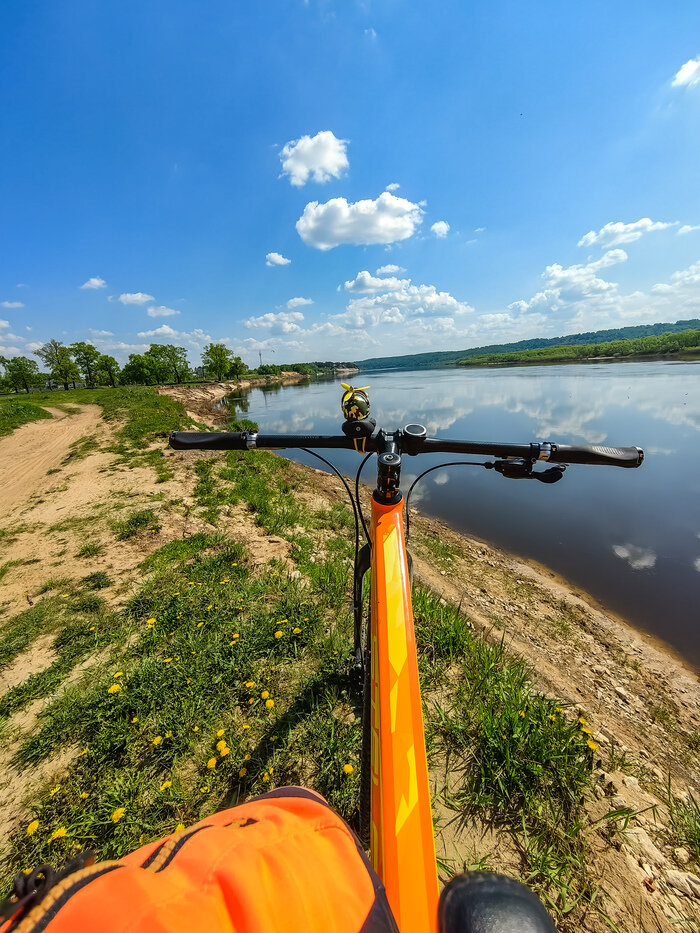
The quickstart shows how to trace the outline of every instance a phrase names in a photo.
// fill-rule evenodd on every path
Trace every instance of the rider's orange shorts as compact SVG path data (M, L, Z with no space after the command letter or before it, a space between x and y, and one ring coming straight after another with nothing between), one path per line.
M278 931L313 933L393 933L397 930L381 884L354 834L321 796L305 789L288 786L207 818L185 830L145 846L118 861L98 863L78 871L56 883L38 903L3 924L0 933L11 929L20 933L180 933L254 933Z

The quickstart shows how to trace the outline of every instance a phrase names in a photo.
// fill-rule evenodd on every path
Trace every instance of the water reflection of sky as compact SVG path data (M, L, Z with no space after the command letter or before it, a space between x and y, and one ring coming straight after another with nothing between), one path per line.
M520 442L533 440L642 446L648 458L638 471L598 467L571 467L557 486L507 480L488 471L451 469L434 472L417 486L414 495L422 510L449 521L451 525L552 567L640 626L669 641L694 662L700 663L700 386L700 363L664 362L620 363L495 369L403 371L362 374L362 383L371 385L372 413L384 427L395 428L412 421L423 423L432 436ZM274 392L255 390L249 395L247 415L267 431L311 433L340 433L339 384L319 382ZM420 461L404 458L404 489L419 471L446 459L426 454ZM331 457L343 472L353 475L360 459L353 452L337 451ZM372 464L367 464L365 478L372 481ZM311 459L299 453L298 459L310 463Z

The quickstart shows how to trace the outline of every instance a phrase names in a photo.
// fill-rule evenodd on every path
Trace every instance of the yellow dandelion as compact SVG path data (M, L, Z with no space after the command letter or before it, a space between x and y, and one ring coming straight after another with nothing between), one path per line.
M203 620L202 622L197 623L197 628L201 628L204 624Z
M163 782L160 787L160 791L162 792L172 787L172 781L168 780L164 782Z
M287 618L283 618L278 624L283 624L288 623L288 619Z
M248 702L249 702L249 705L251 705L255 702L254 699L255 698L250 698Z
M143 843L145 839L145 834L142 833L139 838L139 844L143 844Z
M108 694L115 694L121 691L121 685L117 683L111 685L108 689Z
M555 711L559 713L562 712L562 708L561 707L557 707L556 706Z
M264 773L262 779L264 783L265 783L269 782L270 778L270 776L268 773Z
M60 598L69 598L69 594L62 594L62 597Z
M191 581L186 585L190 586L194 586L195 584L195 583Z
M57 839L62 838L66 836L67 832L66 828L62 826L53 831L53 832L49 837L48 841L49 843Z
M175 591L173 595L180 595L180 591Z
M185 830L185 825L181 822L179 822L175 828L175 832L181 832Z
M114 679L116 679L120 678L125 674L121 671L117 671L113 676Z
M49 796L52 797L56 795L59 791L61 785L60 784L55 787L49 792Z
M271 767L268 769L270 774L272 774L274 770L275 769Z
M167 739L171 739L173 735L172 731L167 731L164 736Z
M246 753L245 757L244 755L244 760L247 761L251 760L251 756L250 753Z
M348 763L343 766L343 770L345 774L352 774L354 770L353 765L349 763Z
M598 744L591 739L589 738L586 743L589 748L593 751L597 750L598 748Z
M580 731L584 734L588 735L592 735L592 730L586 727L581 727Z
M266 708L271 710L274 706L274 700L270 699L267 699L265 703Z
M550 714L549 717L548 717L550 721L555 722L556 720L556 716L552 714Z
M90 633L91 632L94 631L96 627L94 625L89 628Z
M168 657L168 658L163 659L163 663L166 664L170 663L173 660L172 657Z
M253 681L249 681L245 683L245 686L248 688L252 688L255 686L255 682Z
M113 813L111 817L111 822L115 823L119 822L124 816L126 811L126 807L118 807Z
M187 678L186 682L188 686L190 683L191 685L191 678Z
M195 725L193 728L193 732L198 732L200 727Z
M296 626L293 630L293 634L300 634L301 632L301 628L297 627Z
M200 792L203 794L205 794L209 792L209 787L207 786L203 786L200 788Z
M266 690L261 693L261 698L263 699L267 699L269 696L269 692Z
M88 749L86 748L82 750L82 751L78 757L82 757L88 754Z
M84 792L81 793L80 798L84 800L88 799L90 795L89 792L84 791Z
M525 716L525 712L522 710L520 710L518 715L519 715L520 718L524 718Z
M223 748L227 747L227 742L223 739L216 743L216 747L217 751L221 751Z
M246 730L250 729L250 725L246 724L243 724L242 726L242 730Z
M27 826L26 833L29 837L35 834L39 826L39 820L35 819Z
M221 758L223 758L230 754L230 748L228 747L224 747L224 748L220 750L220 754Z
M209 611L213 608L214 608L212 603L207 607L207 611Z
M578 719L579 724L583 725L587 725L587 720L582 716L581 715Z
M156 621L156 619L154 618L149 618L146 623L148 626L152 626L155 625Z
M229 642L229 646L233 646L235 645L237 640L235 638Z
M215 768L216 766L216 758L212 757L207 762L207 763L206 767L211 770Z
M247 773L247 769L244 767L242 767L239 771L239 777L245 777Z
M135 724L139 722L139 720L137 716L134 716L131 721L132 724Z
M281 630L277 630L274 634L274 637L277 639L281 639L279 638L283 637L283 633Z
M162 735L158 735L153 739L152 743L154 746L158 746L162 743L163 739Z

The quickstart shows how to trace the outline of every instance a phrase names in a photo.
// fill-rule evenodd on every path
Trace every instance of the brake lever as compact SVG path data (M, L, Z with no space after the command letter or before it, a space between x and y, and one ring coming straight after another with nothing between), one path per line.
M488 469L494 469L506 478L518 478L535 479L546 484L551 484L559 481L562 477L566 466L562 464L558 464L544 471L533 471L532 461L524 459L508 459L485 463L484 466Z

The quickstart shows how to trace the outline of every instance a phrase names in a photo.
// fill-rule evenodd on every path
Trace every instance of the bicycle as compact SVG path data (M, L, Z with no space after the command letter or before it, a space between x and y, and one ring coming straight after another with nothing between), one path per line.
M411 558L405 547L410 533L409 506L411 493L421 478L436 469L457 465L482 466L509 478L530 478L549 484L561 480L567 464L611 465L636 469L643 462L644 452L638 447L569 446L548 442L521 444L430 439L424 426L415 423L394 431L385 431L371 417L367 387L355 388L343 383L342 409L346 418L340 436L268 434L256 431L232 432L172 432L169 446L181 450L207 450L300 449L318 458L338 475L349 496L355 518L355 549L353 595L355 670L363 686L360 829L363 845L369 843L371 863L385 886L390 906L402 933L436 930L438 887L429 785L410 591ZM492 456L494 461L451 461L425 470L414 481L406 494L404 531L404 500L400 487L402 455L415 456L424 452ZM344 476L325 458L312 449L353 449L365 455L355 475L354 495ZM360 478L366 462L377 454L377 483L372 495L371 521L369 529L360 502ZM363 612L366 573L371 572L371 602L368 620ZM553 464L546 470L535 470L538 462ZM367 541L360 548L360 525Z

